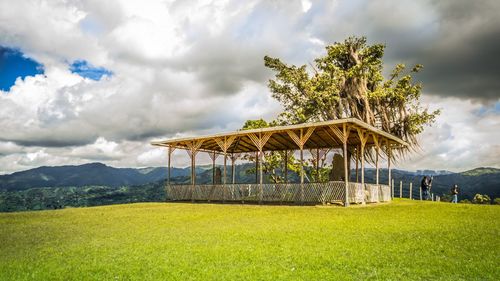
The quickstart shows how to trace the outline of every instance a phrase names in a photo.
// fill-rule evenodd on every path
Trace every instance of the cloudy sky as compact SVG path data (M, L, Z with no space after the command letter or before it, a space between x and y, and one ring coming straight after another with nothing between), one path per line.
M0 173L9 173L42 165L76 164L99 161L117 167L165 166L166 150L149 146L151 140L235 130L246 120L259 118L272 119L281 109L265 85L272 75L263 65L263 55L278 57L289 63L304 64L323 54L325 45L340 41L351 35L367 36L369 43L386 43L385 65L388 70L397 63L424 64L424 69L416 78L424 84L422 103L431 109L442 108L442 113L434 127L427 129L421 136L422 149L399 163L397 167L412 170L428 168L460 171L480 166L500 166L500 1L400 1L272 1L139 1L128 0L118 1L25 0L21 1L0 0ZM176 166L187 165L187 153L176 152Z

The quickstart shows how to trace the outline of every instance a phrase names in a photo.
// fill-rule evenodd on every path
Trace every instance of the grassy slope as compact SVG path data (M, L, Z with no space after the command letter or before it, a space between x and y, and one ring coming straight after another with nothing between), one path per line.
M406 279L479 280L492 280L500 278L500 207L426 202L412 202L404 200L385 205L345 208L333 207L268 206L148 203L47 211L0 214L0 280L191 280L274 280L278 279L305 280L349 280L370 279L401 280Z

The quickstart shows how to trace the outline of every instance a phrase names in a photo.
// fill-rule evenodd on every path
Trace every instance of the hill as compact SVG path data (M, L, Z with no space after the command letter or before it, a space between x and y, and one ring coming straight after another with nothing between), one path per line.
M44 166L7 175L0 175L0 190L16 191L40 187L85 186L94 185L109 186L113 187L144 184L157 181L165 178L167 168L142 169L124 168L116 168L107 166L101 163L91 163L88 164L73 166L74 165L51 167ZM177 176L184 175L185 170L175 168L172 172Z
M392 203L362 207L266 206L244 205L149 203L45 211L0 214L0 280L369 280L498 280L500 253L500 206L490 206L397 200Z

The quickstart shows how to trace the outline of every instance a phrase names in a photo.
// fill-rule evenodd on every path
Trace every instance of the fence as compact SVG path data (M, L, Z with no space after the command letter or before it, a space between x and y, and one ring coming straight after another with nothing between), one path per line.
M424 195L420 186L418 186L414 187L412 182L408 183L404 183L403 181L396 182L396 184L393 179L392 182L392 186L393 198L405 198L413 200L425 200ZM427 200L436 201L440 201L441 198L433 193L429 193L429 199Z
M167 200L178 201L220 201L253 202L292 203L296 204L309 203L340 203L345 201L345 183L341 181L331 181L324 183L306 183L302 184L298 183L262 184L237 184L215 185L166 185ZM365 184L365 186L359 183L348 183L348 199L350 203L367 203L385 202L391 200L390 188L386 185Z

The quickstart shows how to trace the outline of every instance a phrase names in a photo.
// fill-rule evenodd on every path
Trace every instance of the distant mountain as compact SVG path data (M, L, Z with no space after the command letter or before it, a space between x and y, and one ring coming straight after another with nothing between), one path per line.
M91 163L82 165L73 166L41 167L7 175L0 175L0 191L18 191L42 187L67 187L100 186L116 187L125 186L140 186L165 180L167 175L167 167L133 168L115 168L99 163ZM461 197L472 198L476 193L487 194L493 198L500 197L500 169L492 168L478 168L460 173L454 173L446 171L439 171L423 170L415 172L393 169L392 174L396 187L399 187L399 181L403 181L406 190L411 181L417 192L423 175L434 175L433 191L438 194L447 194L454 183L458 184L462 192ZM246 172L256 166L251 163L243 163L236 166L236 183L249 183L256 182L255 174ZM190 183L190 168L171 168L171 181L178 183ZM212 183L212 177L211 164L196 167L197 173L196 180L198 184ZM365 182L375 182L375 169L365 169ZM380 169L380 183L387 183L387 169ZM290 171L289 178L291 182L298 181L298 175ZM232 178L230 166L228 166L228 181L230 182ZM355 181L355 174L354 169L351 173L351 180ZM418 193L414 192L414 197Z
M166 168L139 169L127 168L116 168L105 165L101 163L92 163L76 166L71 165L65 166L50 167L44 166L7 175L0 175L0 190L12 191L40 187L84 186L91 185L98 185L114 187L121 186L138 185L158 181L166 177ZM173 168L172 173L178 175L188 174L182 169Z

